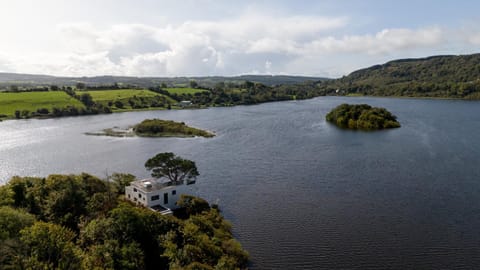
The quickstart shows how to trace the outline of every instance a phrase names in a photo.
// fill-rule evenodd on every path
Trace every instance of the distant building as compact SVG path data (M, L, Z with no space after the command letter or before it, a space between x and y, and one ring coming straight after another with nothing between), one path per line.
M135 181L125 188L125 195L127 199L137 204L150 208L163 214L171 214L174 209L178 208L177 204L176 204L179 199L181 194L191 193L191 185L196 183L194 180L186 181L188 180L177 182L168 181L161 179L145 179Z
M188 107L193 105L194 104L190 101L186 100L183 100L179 102L178 105L180 107Z

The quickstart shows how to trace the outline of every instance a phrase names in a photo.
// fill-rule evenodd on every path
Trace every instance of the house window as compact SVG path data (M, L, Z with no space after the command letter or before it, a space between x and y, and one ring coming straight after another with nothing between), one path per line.
M139 198L142 198L142 194L140 192L138 195Z
M172 190L172 195L176 195L176 190Z
M134 190L132 191L137 192L137 189L135 188L132 189Z
M155 196L151 196L151 201L159 200L159 195L153 195Z

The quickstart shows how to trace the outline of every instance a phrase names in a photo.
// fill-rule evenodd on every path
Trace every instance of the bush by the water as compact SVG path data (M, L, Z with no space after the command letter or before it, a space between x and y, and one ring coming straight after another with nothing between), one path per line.
M353 105L349 104L341 104L326 115L326 120L342 128L365 130L376 130L381 129L396 128L400 127L400 123L396 119L396 117L384 108L372 107L366 104L358 104Z
M175 122L170 120L152 119L146 119L134 127L135 133L140 136L186 136L190 137L197 136L209 137L213 137L214 135L206 131L194 128L188 126L182 122Z

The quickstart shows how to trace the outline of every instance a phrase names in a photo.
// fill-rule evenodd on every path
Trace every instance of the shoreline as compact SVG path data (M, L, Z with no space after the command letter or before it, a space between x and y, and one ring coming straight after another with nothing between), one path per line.
M314 98L325 97L334 97L357 98L379 98L402 99L408 99L431 100L442 100L463 101L467 101L476 102L480 101L480 99L453 98L449 97L428 97L396 96L385 96L363 95L326 95L322 96L318 96L306 99L299 99L302 100L309 100ZM36 119L40 120L47 119L51 119L68 117L72 117L89 116L110 114L111 113L99 113L97 114L71 115L59 116L59 117L44 115L34 117L26 118L16 118L14 117L0 118L0 122L4 121L17 120L23 120ZM172 107L170 110L194 110L224 107L247 106L258 105L266 103L279 102L288 101L292 100L280 100L278 101L274 101L264 102L253 104L243 104L216 106L205 106L184 108L178 107ZM125 109L112 111L111 114L115 113L135 112L146 111L158 111L169 110L164 108L142 108L140 109ZM299 101L297 98L295 101Z

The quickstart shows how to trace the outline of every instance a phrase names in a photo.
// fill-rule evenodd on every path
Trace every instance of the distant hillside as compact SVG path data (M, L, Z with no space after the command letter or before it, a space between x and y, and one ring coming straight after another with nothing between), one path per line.
M388 62L382 65L377 65L356 71L342 78L335 80L326 81L321 84L321 88L330 94L359 95L390 96L433 97L463 98L472 99L480 99L480 54L454 56L452 55L437 56L415 59L404 59Z
M242 83L246 81L256 82L271 86L283 84L297 84L309 81L320 81L327 78L298 76L278 75L246 75L231 77L216 76L212 77L137 77L115 76L78 77L62 77L42 75L21 74L11 73L0 73L0 88L4 88L13 85L28 87L39 87L52 85L67 86L72 86L80 82L90 86L109 85L116 83L140 87L149 87L156 86L163 83L173 87L178 86L187 86L191 80L195 80L200 85L204 87L214 87L218 82L233 83Z

